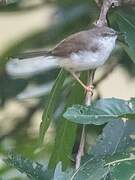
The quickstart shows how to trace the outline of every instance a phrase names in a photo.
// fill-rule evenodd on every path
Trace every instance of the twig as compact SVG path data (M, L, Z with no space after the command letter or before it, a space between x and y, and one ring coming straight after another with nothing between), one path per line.
M97 20L96 26L103 26L107 25L107 19L106 21L107 15L107 13L110 7L113 5L113 7L121 5L120 4L121 0L104 0L103 3L98 21ZM80 143L78 151L76 158L76 166L75 166L77 170L80 167L81 159L84 154L85 138L85 125L83 125L81 137ZM92 98L92 94L89 92L87 92L85 101L85 105L87 106L91 105ZM88 85L92 85L93 83L94 76L95 72L95 70L91 70L89 74L88 81Z
M87 126L83 125L81 137L80 143L78 151L76 158L76 167L74 168L78 169L80 167L81 159L84 154L85 140L85 127ZM94 74L95 74L95 70L92 70L88 72L88 80L87 84L88 86L93 84ZM86 95L85 101L85 105L87 106L91 105L92 98L92 94L91 92L87 92Z
M124 5L134 6L135 4L135 0L104 0L102 5L100 15L98 21L96 22L96 26L106 26L107 24L107 17L106 19L107 15L108 11L109 11L110 7L114 7L112 8Z
M80 167L81 159L84 154L85 138L85 125L83 125L82 130L80 143L78 151L76 158L76 162L75 167L76 170Z
M96 22L96 26L100 26L98 27L102 26L106 26L107 24L107 19L106 19L108 11L111 6L116 7L121 5L121 0L104 0L103 2L103 6L102 4L100 15L98 21Z

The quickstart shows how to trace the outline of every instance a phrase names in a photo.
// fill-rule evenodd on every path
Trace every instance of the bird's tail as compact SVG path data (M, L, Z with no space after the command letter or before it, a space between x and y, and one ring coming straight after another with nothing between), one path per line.
M16 57L11 57L14 58L16 58L17 56L17 58L21 60L22 58L22 60L25 59L37 57L42 56L46 57L47 56L51 56L51 51L41 50L37 50L39 51L29 51L17 54Z
M22 55L18 58L12 58L6 65L6 70L9 75L13 77L20 78L24 78L32 76L41 72L42 72L53 69L58 67L57 60L55 57L51 56L46 56L49 55L49 52L45 53L45 51L43 52L42 53L40 52L26 53Z

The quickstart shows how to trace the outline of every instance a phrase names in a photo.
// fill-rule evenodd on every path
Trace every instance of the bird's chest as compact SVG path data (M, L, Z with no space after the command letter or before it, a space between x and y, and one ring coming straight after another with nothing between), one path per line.
M105 40L107 41L101 40L99 42L99 50L98 48L95 52L91 51L89 51L83 50L85 51L80 51L77 53L73 53L71 56L72 65L74 68L78 68L79 71L84 70L90 69L94 69L104 64L106 60L107 60L115 45L115 40L111 39L109 40Z

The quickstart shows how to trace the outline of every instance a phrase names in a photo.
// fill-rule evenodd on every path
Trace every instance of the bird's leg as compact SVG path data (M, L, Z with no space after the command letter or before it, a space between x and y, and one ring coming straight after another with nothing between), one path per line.
M75 72L70 71L70 72L72 75L81 85L87 92L91 92L93 95L93 87L94 89L93 85L90 85L88 86L83 83L76 74Z

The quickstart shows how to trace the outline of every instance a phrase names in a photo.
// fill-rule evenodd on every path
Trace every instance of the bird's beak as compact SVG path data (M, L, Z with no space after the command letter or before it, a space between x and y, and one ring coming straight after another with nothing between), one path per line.
M125 34L127 33L123 32L120 32L116 31L117 39L119 41L125 43Z
M116 35L121 36L125 35L125 32L122 32L116 31Z

